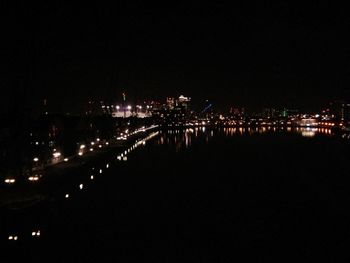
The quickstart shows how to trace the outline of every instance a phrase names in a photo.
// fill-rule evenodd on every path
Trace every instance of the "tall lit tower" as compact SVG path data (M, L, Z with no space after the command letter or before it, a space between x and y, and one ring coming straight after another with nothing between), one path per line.
M124 114L124 118L126 118L126 109L125 108L126 96L125 92L122 93L123 99L123 101L122 106Z
M47 98L44 98L43 103L43 114L47 115L48 113L48 107Z

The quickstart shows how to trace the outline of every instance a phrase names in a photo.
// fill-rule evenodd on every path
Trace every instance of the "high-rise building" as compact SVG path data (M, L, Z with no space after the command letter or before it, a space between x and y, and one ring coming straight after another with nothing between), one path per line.
M349 124L350 122L350 103L342 103L340 115L341 122L346 123L344 124Z
M191 99L190 97L186 97L182 95L180 95L178 99L178 106L186 108L184 109L187 110L188 110Z
M278 112L279 111L275 111L277 110L273 108L267 108L263 109L263 112L262 117L269 118L275 118L277 116Z
M170 109L174 109L175 103L175 99L171 97L167 97L166 100L166 104L169 110Z

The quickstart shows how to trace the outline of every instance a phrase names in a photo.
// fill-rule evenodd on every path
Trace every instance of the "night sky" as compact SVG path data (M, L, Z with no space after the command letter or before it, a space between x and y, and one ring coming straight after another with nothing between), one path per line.
M210 99L218 109L226 110L231 106L255 109L262 107L287 107L313 110L334 99L349 99L349 66L350 44L348 38L350 23L347 7L333 5L331 1L308 1L301 6L283 0L273 4L248 2L228 5L225 1L212 1L206 4L202 1L181 3L164 1L164 5L154 5L146 1L116 1L114 6L106 6L101 3L93 5L64 5L60 3L34 6L30 3L22 6L2 6L1 23L2 30L1 55L1 68L2 112L12 111L16 104L27 111L35 111L46 97L53 110L61 112L80 111L88 100L95 99L114 101L120 100L122 91L126 92L130 100L154 99L164 100L166 96L176 96L183 94L192 97L194 105L200 106L205 99Z

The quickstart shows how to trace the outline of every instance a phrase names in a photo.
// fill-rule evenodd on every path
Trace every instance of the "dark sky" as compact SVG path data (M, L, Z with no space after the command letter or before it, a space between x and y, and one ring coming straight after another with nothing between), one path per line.
M313 109L331 100L349 97L349 66L350 44L348 40L350 20L346 7L333 5L331 1L306 1L302 4L284 1L272 4L247 1L243 4L228 4L224 1L214 1L210 3L185 1L181 3L164 1L164 5L154 5L147 1L117 1L114 5L106 6L101 3L93 5L84 4L64 5L60 3L35 6L31 3L23 6L3 6L1 17L2 32L1 55L1 88L3 92L2 111L13 109L14 105L23 105L28 110L35 110L45 97L54 109L60 111L81 110L88 99L118 100L122 91L126 91L130 99L153 99L163 100L167 96L187 95L192 97L195 104L199 105L206 99L213 101L217 108L225 109L230 106L244 106L248 108L258 108L268 106Z

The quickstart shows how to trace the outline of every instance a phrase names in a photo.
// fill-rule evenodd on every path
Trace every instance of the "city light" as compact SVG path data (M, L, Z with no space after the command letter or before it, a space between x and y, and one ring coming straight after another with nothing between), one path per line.
M53 155L54 158L57 158L61 156L61 153L59 152L54 152Z
M34 176L32 176L28 177L28 180L33 182L34 181L38 181L40 177L41 176L36 175Z
M34 236L40 237L39 236L41 235L40 230L36 231L32 231L31 235Z
M14 236L10 235L8 238L8 240L12 240L17 241L18 240L18 236Z
M5 183L9 184L13 184L17 181L13 178L7 178L6 180L5 178Z

